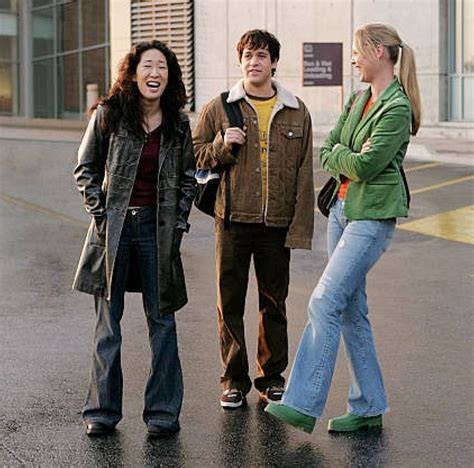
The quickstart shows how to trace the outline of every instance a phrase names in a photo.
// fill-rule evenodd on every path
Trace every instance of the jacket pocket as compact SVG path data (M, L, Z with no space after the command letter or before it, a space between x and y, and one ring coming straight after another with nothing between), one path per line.
M298 125L299 126L293 125L281 125L280 129L280 133L283 135L286 140L291 141L299 141L303 136L303 127Z
M302 152L303 132L303 127L299 125L295 125L281 124L279 128L277 147L278 151L282 153L282 169L284 166L284 177L290 178L288 184L292 184L293 180L296 176Z

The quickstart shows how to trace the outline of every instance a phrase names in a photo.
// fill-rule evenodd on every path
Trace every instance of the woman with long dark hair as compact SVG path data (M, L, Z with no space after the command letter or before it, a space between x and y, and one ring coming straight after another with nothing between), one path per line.
M317 418L321 417L325 406L333 374L341 335L345 346L351 378L346 414L329 420L329 432L349 432L363 428L382 427L382 415L389 410L381 371L377 357L369 319L366 292L366 276L391 243L397 217L408 215L408 194L402 171L402 166L411 133L416 134L420 124L420 99L416 75L414 52L400 37L394 27L374 22L361 28L355 34L351 62L358 72L361 81L370 85L363 93L353 93L338 122L322 146L320 156L322 165L337 181L330 205L327 235L329 261L310 299L308 310L309 319L301 339L281 407L270 403L265 410L278 418L307 432L312 432ZM399 76L395 76L395 66L401 56Z
M92 217L72 288L94 295L96 318L91 379L83 412L87 435L103 435L111 432L122 417L121 320L123 312L125 291L141 292L148 326L151 352L151 366L145 393L143 417L151 437L168 437L179 430L179 417L183 394L182 374L178 353L174 312L185 305L187 298L180 248L183 233L189 230L188 217L195 194L195 159L193 153L189 121L182 111L186 99L180 66L174 53L161 41L139 43L125 57L121 63L118 76L109 93L95 108L78 151L78 164L74 172L78 188L83 197L86 210Z

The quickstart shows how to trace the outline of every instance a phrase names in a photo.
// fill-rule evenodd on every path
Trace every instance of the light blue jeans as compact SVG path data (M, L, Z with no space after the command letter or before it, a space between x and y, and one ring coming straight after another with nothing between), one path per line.
M388 408L382 376L375 349L368 313L366 290L366 275L390 244L395 226L395 220L381 220L348 221L344 214L344 201L337 200L331 209L328 221L328 245L329 261L310 299L308 310L309 319L302 336L282 403L310 416L318 417L322 415L328 394L335 366L341 333L348 358L351 380L348 398L348 412L360 416L373 416L386 413Z

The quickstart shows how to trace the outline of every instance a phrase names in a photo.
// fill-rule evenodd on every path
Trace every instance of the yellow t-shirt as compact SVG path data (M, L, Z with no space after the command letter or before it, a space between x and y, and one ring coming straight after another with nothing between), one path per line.
M268 99L255 99L254 97L250 97L251 102L255 106L258 115L259 137L260 143L261 165L262 189L262 195L263 203L265 203L267 192L267 177L268 131L268 127L271 114L277 98L276 93L274 96Z

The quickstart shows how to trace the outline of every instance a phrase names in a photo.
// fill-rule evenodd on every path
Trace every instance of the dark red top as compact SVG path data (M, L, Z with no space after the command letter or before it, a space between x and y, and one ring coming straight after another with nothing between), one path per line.
M129 206L151 206L156 205L156 199L157 193L156 189L159 164L159 155L161 131L161 127L158 127L147 135L147 139L143 147L137 171L135 182L131 196Z

